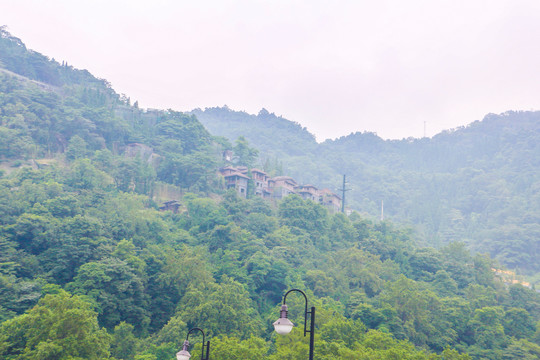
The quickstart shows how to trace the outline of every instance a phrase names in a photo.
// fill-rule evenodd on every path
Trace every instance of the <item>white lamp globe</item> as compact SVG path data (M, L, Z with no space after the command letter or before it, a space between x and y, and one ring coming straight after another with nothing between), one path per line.
M184 342L182 350L177 353L176 356L177 360L189 360L191 356L192 355L188 352L189 344L188 340L184 341Z
M286 335L290 333L294 325L288 318L279 318L278 320L273 323L276 332L281 335Z
M176 355L177 360L189 360L191 356L191 354L186 350L180 350Z

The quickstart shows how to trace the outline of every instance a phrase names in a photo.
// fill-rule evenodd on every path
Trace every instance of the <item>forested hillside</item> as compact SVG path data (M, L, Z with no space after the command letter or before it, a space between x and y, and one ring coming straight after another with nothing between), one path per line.
M257 116L241 112L234 111L225 106L222 108L217 107L213 108L208 108L203 111L199 109L195 109L191 113L199 119L211 133L216 134L234 140L241 134L246 133L247 128L251 130L248 138L250 142L257 145L265 159L273 157L300 156L313 153L317 146L314 136L298 124L277 116L273 113L269 113L266 109L262 109ZM278 142L275 138L279 138Z
M304 134L306 130L289 123L290 131L284 119L266 116L268 125L255 116L229 110L216 108L195 112L201 121L216 134L228 137L232 140L241 135L259 148L262 156L277 157L285 172L304 183L312 183L335 189L339 188L342 174L346 174L352 191L347 193L348 206L372 218L379 218L383 201L385 218L414 227L426 245L442 246L453 241L463 241L475 252L488 253L512 269L531 275L540 271L540 202L540 112L509 112L499 115L490 114L466 127L444 132L431 138L394 140L383 140L373 133L357 133L316 144ZM287 151L291 146L302 148L305 152ZM235 125L225 130L231 118ZM291 145L291 133L298 139Z
M172 360L181 347L189 328L201 327L211 342L211 360L307 359L308 343L302 332L304 300L292 294L288 299L290 320L299 325L288 337L275 335L271 324L278 318L282 297L288 289L298 288L306 291L310 306L316 306L315 359L458 359L538 359L540 355L540 293L518 284L508 285L491 269L500 267L490 256L470 253L462 241L451 242L437 249L420 245L424 239L411 230L385 221L374 221L356 212L349 216L331 213L317 203L292 195L276 203L239 197L234 190L226 191L215 170L222 164L222 150L246 148L243 142L232 143L208 132L194 115L172 111L143 111L91 74L83 80L68 80L82 72L26 50L21 42L2 29L0 57L4 71L0 72L0 327L0 359L79 359ZM181 203L179 212L160 210L161 201L174 199ZM200 357L200 337L191 336L193 358ZM49 70L50 78L33 76L41 66ZM21 56L21 68L14 67Z

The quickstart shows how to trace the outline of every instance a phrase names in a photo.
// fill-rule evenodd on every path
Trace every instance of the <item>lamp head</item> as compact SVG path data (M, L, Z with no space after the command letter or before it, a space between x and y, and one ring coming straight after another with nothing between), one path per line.
M294 325L287 317L287 312L288 314L287 308L288 310L287 305L283 304L281 308L280 314L280 318L276 321L273 324L276 332L281 335L286 335L290 333Z
M176 356L177 360L189 360L191 356L192 355L188 352L189 342L186 340L183 345L183 346L182 350L177 353Z

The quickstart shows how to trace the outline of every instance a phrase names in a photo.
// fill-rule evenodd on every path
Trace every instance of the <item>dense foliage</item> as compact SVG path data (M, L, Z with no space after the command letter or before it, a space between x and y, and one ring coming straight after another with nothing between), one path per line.
M431 138L385 141L372 133L356 133L319 144L299 125L263 111L256 116L223 108L212 108L193 112L214 134L234 139L241 135L260 149L262 167L271 170L274 162L281 162L284 172L301 182L337 189L341 187L342 174L346 174L352 191L347 193L347 204L370 218L380 218L381 205L384 201L384 216L402 224L409 224L415 228L425 244L439 247L454 241L464 241L473 251L488 253L509 267L529 275L540 272L540 220L540 112L509 112L499 115L492 114L465 127L441 133Z
M45 88L26 79L0 73L0 158L3 171L0 180L0 358L5 359L106 359L171 360L180 348L189 328L203 327L212 343L211 359L307 359L308 343L302 332L304 299L291 294L288 300L290 318L298 325L288 337L277 336L272 330L283 294L292 287L306 290L310 306L317 307L315 353L317 359L537 359L540 355L540 294L520 285L505 286L491 269L499 266L486 255L471 254L463 242L452 242L439 249L420 246L415 232L384 222L373 222L355 212L349 217L293 195L277 203L238 197L234 191L225 192L214 168L220 164L222 149L234 149L244 163L255 161L257 153L244 138L231 145L227 140L211 136L194 116L175 112L145 112L94 82L61 83L61 87ZM180 199L180 212L160 211L157 200ZM192 355L197 358L201 339L193 335ZM18 42L4 31L2 50L6 40Z
M0 327L0 355L15 359L37 354L61 359L64 353L85 358L103 358L109 353L118 359L172 359L189 327L202 326L213 340L215 358L282 358L299 359L308 345L298 331L289 338L278 338L270 331L283 293L291 287L306 289L311 303L317 307L316 352L323 358L361 359L390 358L389 352L401 358L429 359L446 350L446 358L459 358L454 349L468 353L474 358L507 359L539 356L540 295L518 284L508 288L492 274L493 262L488 257L469 254L462 243L454 243L440 250L416 247L410 233L386 223L373 223L355 215L349 218L340 213L331 215L319 205L291 195L274 208L259 198L244 200L233 192L225 193L220 201L194 195L184 196L186 211L178 214L158 211L147 196L121 190L104 180L107 176L94 159L78 159L66 167L52 166L45 170L20 169L0 182L0 195L2 199L0 315L4 322ZM34 328L52 331L67 321L84 322L89 328L76 335L67 330L48 337ZM69 345L73 336L82 337L96 353L76 354ZM290 296L291 319L302 324L303 299ZM82 177L99 179L83 185L72 181L72 169L82 166ZM62 320L68 313L54 313L56 307L73 308L72 320ZM50 318L32 317L45 311ZM258 350L246 355L242 348Z

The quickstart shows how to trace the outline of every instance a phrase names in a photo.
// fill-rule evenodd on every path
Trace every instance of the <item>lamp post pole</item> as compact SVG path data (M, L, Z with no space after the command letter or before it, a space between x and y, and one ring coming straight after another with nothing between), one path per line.
M201 360L209 360L210 346L210 341L205 342L205 335L203 330L196 327L189 330L185 340L183 346L182 350L176 354L177 360L189 360L191 356L188 350L189 346L189 335L194 331L200 331L203 337L201 353ZM206 357L205 354L205 346L206 348Z
M305 319L304 324L304 336L310 333L309 360L314 360L314 342L315 320L315 307L311 307L311 311L308 311L308 303L306 294L302 291L298 289L291 289L284 295L283 302L280 313L280 318L273 324L277 333L283 335L285 335L289 333L294 325L288 318L288 308L286 304L286 299L288 294L292 292L300 292L303 296L305 300L305 310L304 315ZM307 330L308 315L310 315L310 330Z

